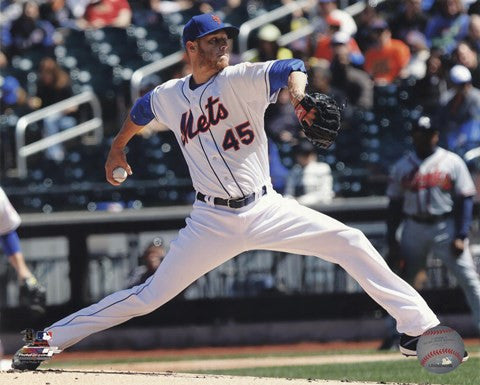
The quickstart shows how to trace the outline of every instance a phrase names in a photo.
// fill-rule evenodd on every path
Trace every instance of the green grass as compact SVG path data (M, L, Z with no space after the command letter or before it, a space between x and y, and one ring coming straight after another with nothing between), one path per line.
M351 381L366 381L421 384L477 385L480 383L480 358L471 358L449 374L432 374L421 367L417 360L407 360L403 361L347 364L334 364L303 366L292 366L259 368L205 371L195 371L195 373L267 377L321 379Z

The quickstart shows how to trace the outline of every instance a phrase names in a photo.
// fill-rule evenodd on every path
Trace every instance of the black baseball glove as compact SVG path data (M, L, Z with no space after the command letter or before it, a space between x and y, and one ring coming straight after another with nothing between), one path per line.
M19 301L20 305L28 309L36 315L40 315L45 313L46 297L46 291L44 287L40 285L36 278L32 276L23 281L20 286L19 295Z
M341 114L341 109L333 99L325 94L315 93L311 95L307 93L295 108L295 112L301 124L306 137L316 146L325 149L329 147L334 141L338 134L340 128Z

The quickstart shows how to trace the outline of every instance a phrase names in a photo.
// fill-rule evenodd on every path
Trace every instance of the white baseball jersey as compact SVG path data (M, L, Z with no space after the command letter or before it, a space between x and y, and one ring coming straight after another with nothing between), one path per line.
M20 225L21 221L20 217L16 211L11 204L8 198L2 188L0 186L0 235L6 234L16 229Z
M277 92L270 96L268 70L273 61L262 63L244 63L228 67L204 84L193 90L189 86L191 75L169 81L155 88L151 97L151 108L157 120L172 130L176 136L188 165L194 188L206 195L224 198L239 197L260 191L263 185L270 185L267 139L264 128L264 112L270 103L276 101Z
M197 198L183 228L171 243L166 257L154 274L143 284L111 294L99 302L76 312L46 328L53 335L49 345L63 349L79 341L88 335L121 323L135 316L148 313L167 302L201 276L244 251L265 249L320 257L341 266L358 281L368 294L387 310L396 319L398 331L417 336L440 322L415 290L391 271L382 257L360 231L304 206L275 192L270 183L267 140L264 130L264 112L269 103L275 100L277 93L270 93L269 72L273 62L252 64L245 63L223 69L206 83L192 90L189 85L191 76L166 82L150 93L149 120L152 112L158 121L171 129L175 134L188 165L195 189L209 197L236 198L263 190L261 194L254 194L255 200L243 207L235 208ZM142 103L138 110L146 108Z
M387 190L387 195L391 198L404 198L403 212L408 215L441 215L452 211L455 195L461 195L466 197L475 195L475 186L465 163L457 154L438 147L432 155L422 160L413 152L408 153L395 164L392 171L390 183Z

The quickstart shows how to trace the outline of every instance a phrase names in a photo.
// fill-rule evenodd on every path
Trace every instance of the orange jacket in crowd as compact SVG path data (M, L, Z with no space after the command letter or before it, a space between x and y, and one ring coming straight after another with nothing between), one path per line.
M374 47L367 50L365 56L365 69L375 81L379 81L389 83L393 82L399 75L402 69L409 63L410 57L410 52L408 46L400 40L390 39L390 42L382 47Z
M316 49L314 55L314 57L321 59L325 59L331 62L333 58L333 50L331 44L331 36L326 35L320 37L317 42ZM348 46L350 53L355 54L362 54L360 49L357 43L354 38L350 38L348 42Z

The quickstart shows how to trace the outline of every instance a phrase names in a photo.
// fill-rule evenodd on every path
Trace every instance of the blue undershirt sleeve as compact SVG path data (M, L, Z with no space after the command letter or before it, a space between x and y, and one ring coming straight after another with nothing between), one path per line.
M399 226L402 220L403 214L402 215L403 205L404 201L403 198L391 198L389 204L387 214L387 241L390 246L396 244L396 233Z
M130 117L132 121L136 124L140 126L144 126L154 119L154 114L151 107L151 98L152 90L138 99L135 103L130 112Z
M454 214L455 218L456 238L465 239L468 235L472 219L473 211L473 196L465 197L457 197L454 206Z
M288 78L291 72L296 71L300 71L306 74L306 69L303 61L298 59L287 59L285 60L278 60L274 62L270 68L269 73L270 92L270 96L271 96L280 89L286 87L288 84Z
M15 230L8 233L0 236L0 242L2 245L3 250L5 254L5 255L9 256L15 254L15 253L20 251L20 243L18 235L16 231Z

